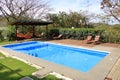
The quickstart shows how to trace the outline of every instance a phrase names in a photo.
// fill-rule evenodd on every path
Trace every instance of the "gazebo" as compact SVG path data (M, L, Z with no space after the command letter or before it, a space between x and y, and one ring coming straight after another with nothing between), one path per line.
M35 27L38 26L44 25L46 28L46 33L47 35L45 36L48 36L48 26L49 24L53 24L53 22L42 21L36 20L17 20L13 22L12 21L11 25L15 25L15 36L17 36L17 31L19 26L22 26L29 25L32 26L33 34L34 37L35 35ZM28 26L28 27L29 27L30 26Z

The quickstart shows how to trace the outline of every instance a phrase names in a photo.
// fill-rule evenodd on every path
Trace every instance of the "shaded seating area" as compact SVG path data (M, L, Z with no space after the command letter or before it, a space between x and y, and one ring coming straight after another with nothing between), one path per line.
M16 37L18 38L25 39L29 39L33 37L33 33L28 32L25 34L21 33L17 33Z
M15 34L16 40L22 39L26 39L35 38L36 36L35 32L36 32L35 28L42 25L43 26L45 26L45 30L46 29L44 33L46 33L45 37L47 38L48 36L48 25L53 23L54 22L50 22L35 20L18 20L14 21L11 25L15 25ZM25 26L31 28L32 30L30 33L28 30L26 34L24 34L21 32L17 33L19 32L17 32L19 27L22 27L20 26L24 27Z

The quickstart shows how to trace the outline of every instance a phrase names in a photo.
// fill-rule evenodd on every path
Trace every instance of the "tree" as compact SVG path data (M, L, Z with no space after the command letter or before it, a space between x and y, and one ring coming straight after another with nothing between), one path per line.
M42 19L44 15L47 15L45 14L51 10L53 9L51 8L50 7L47 2L45 2L42 0L0 0L0 11L5 18L6 18L8 22L10 22L14 20L25 19L33 19L35 18Z
M102 8L104 12L108 14L108 15L113 17L118 21L120 22L120 0L102 0L101 5L101 10Z
M53 21L54 23L54 27L69 27L69 28L73 27L77 28L82 27L87 27L87 25L89 21L88 16L85 15L85 13L80 11L81 12L75 12L71 11L68 13L64 12L60 12L57 14L51 14L47 15L46 19L49 20Z
M103 14L97 14L96 17L96 22L103 24L107 24L107 25L111 22L113 21L109 18L111 17Z
M56 14L47 14L47 16L45 18L46 20L54 22L53 27L58 27L59 26L59 22L58 15Z

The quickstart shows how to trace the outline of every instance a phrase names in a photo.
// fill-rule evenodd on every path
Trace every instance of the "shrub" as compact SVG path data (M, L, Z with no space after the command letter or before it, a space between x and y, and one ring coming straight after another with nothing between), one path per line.
M104 37L103 42L116 43L120 43L120 32L119 32L115 30L106 30L103 34L102 32L103 39Z
M102 26L97 28L105 30L104 31L103 33L102 31L101 37L102 35L102 40L101 38L102 42L116 43L120 43L120 27L117 25L113 25L115 26Z
M15 40L15 28L10 26L8 26L6 30L2 31L2 36L4 36L4 39L11 40Z
M3 41L4 39L3 34L2 36L3 30L0 30L0 41Z
M98 30L100 29L88 28L77 28L73 29L69 28L62 28L58 29L56 28L54 29L55 28L50 29L49 33L50 32L49 34L53 34L53 32L57 34L63 34L63 38L66 39L72 39L83 40L84 39L89 35L95 36L96 35L101 35L104 30L102 29Z

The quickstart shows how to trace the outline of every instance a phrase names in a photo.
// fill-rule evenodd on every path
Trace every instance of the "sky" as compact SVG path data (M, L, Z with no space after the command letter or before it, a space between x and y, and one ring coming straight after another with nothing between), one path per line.
M71 9L71 11L75 11L79 12L80 10L85 11L87 10L89 13L101 14L105 14L104 13L100 8L100 4L102 0L46 0L48 1L50 6L54 9L51 13L59 13L59 11L63 12L61 11L69 12ZM108 23L111 24L115 24L119 22L115 21L114 23L112 22ZM113 18L112 19L113 21Z
M86 11L86 10L92 13L94 13L98 14L103 12L100 8L100 4L101 0L46 0L49 1L50 6L55 10L51 11L54 13L59 13L57 12L62 11L69 12L69 10L76 11L81 11L79 10Z

